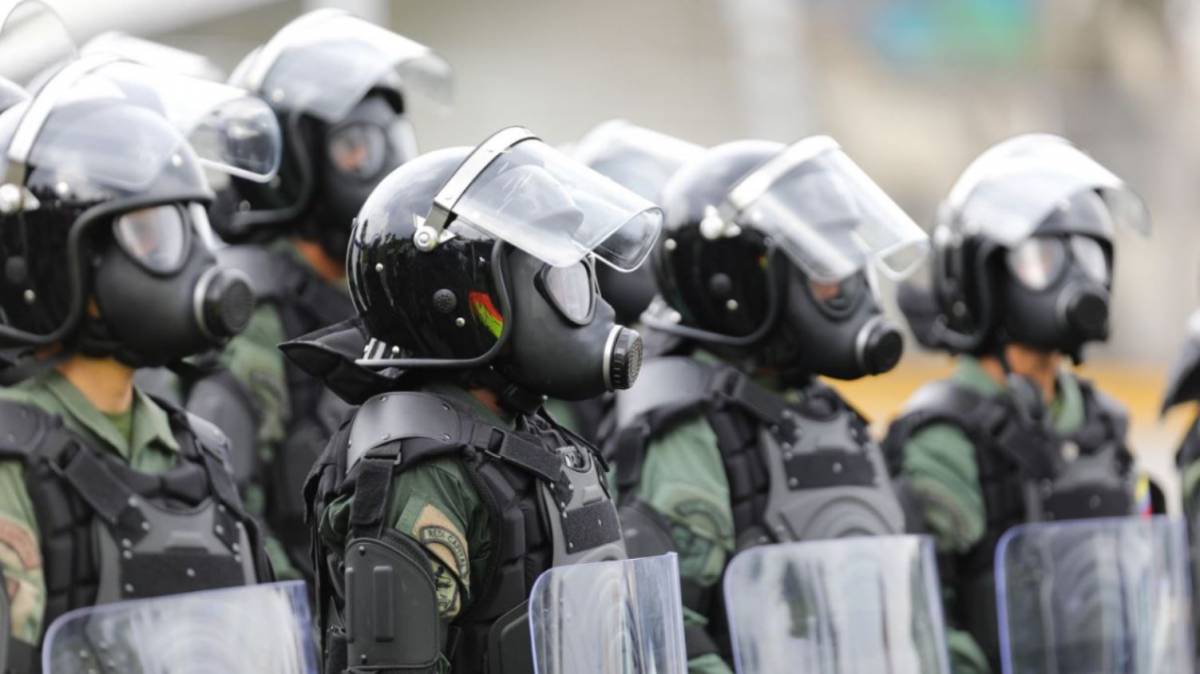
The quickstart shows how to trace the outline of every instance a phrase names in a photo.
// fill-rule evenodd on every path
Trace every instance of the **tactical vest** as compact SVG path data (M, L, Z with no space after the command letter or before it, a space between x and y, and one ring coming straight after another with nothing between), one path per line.
M904 447L915 434L932 425L947 424L962 431L973 445L985 510L985 534L966 554L942 557L939 567L944 583L961 588L947 616L951 624L968 630L992 660L994 668L999 666L995 595L994 556L998 541L1009 528L1027 522L1122 516L1134 514L1134 489L1133 460L1125 443L1127 420L1122 407L1085 381L1079 380L1086 418L1078 431L1065 437L1040 424L1031 423L1011 395L983 395L956 382L947 380L927 384L914 395L902 416L892 423L884 447L894 472L902 466Z
M132 469L123 459L64 426L60 417L26 404L0 400L0 459L22 462L26 489L32 502L40 538L46 594L45 626L69 610L110 602L248 584L271 578L253 520L244 512L228 468L224 436L211 424L163 403L180 450L180 463L162 474L149 474ZM21 674L41 671L37 652L17 642L10 643L9 672Z
M280 456L255 481L265 485L268 499L266 517L272 532L287 549L289 556L298 567L307 571L309 543L304 518L305 508L302 493L306 475L352 407L331 392L317 379L306 374L289 361L285 366L290 411ZM219 252L220 262L247 273L259 303L273 306L280 316L286 338L292 339L348 318L355 313L349 296L318 277L291 254L259 246L245 245L226 248ZM206 405L195 394L189 397L189 410L194 399L209 414L221 404Z
M536 577L551 566L625 558L620 526L604 477L607 468L597 452L541 412L519 417L516 431L481 422L454 401L430 393L396 392L372 396L335 436L311 474L306 489L313 526L319 526L322 511L337 498L353 495L347 549L314 549L318 604L326 655L325 673L393 670L434 673L439 649L452 664L452 671L486 674L525 674L532 671L527 601ZM357 563L358 556L369 553L362 541L408 538L397 533L386 516L391 486L399 473L439 457L460 460L488 512L492 544L486 575L473 583L470 603L450 626L450 634L439 634L437 607L413 605L415 593L396 592L391 562Z
M616 394L616 433L605 450L616 465L622 521L631 553L654 554L673 547L670 537L645 506L632 500L649 445L681 424L702 416L714 431L730 490L737 550L765 543L826 539L846 536L902 533L905 521L879 448L869 439L866 420L829 388L814 381L800 391L800 399L794 403L761 386L730 365L704 363L690 357L672 356L646 361L634 387ZM724 612L719 603L721 593L684 583L684 603L709 617L714 625L723 625ZM688 648L696 648L691 634Z

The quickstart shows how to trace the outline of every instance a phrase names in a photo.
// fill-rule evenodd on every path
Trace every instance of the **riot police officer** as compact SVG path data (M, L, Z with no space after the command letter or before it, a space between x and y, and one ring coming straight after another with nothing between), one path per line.
M681 165L702 152L702 148L686 141L621 120L610 120L589 131L571 151L572 157L652 202L657 202L663 185ZM601 264L596 270L601 295L615 310L617 323L634 327L656 293L652 272L648 264L627 273ZM594 443L605 434L600 427L611 405L612 396L607 394L596 398L576 401L548 400L546 406L555 418Z
M176 80L171 86L149 69L104 58L83 58L46 77L37 95L0 113L5 172L0 191L0 253L5 265L0 291L0 341L22 381L0 392L0 570L6 592L0 592L4 672L39 672L39 646L45 624L71 609L119 600L256 582L271 575L252 519L245 513L229 471L225 437L213 425L140 391L131 383L135 367L164 364L224 343L248 323L254 298L243 275L217 263L204 206L213 198L194 151L167 119L174 104L202 107L207 88ZM189 100L171 99L185 91Z
M949 638L955 673L998 670L993 561L997 539L1015 523L1133 514L1135 479L1126 442L1127 416L1122 406L1065 367L1064 357L1080 363L1085 345L1108 338L1114 228L1122 223L1144 231L1149 223L1140 201L1119 178L1057 135L1025 135L1006 140L985 152L967 168L940 209L934 239L931 292L908 286L901 295L901 306L921 343L959 356L957 370L950 379L931 383L919 390L890 429L885 446L917 498L925 528L936 537L943 559L939 566L946 588L948 624L959 630Z
M391 670L501 673L531 671L526 601L535 577L549 566L624 557L620 526L604 480L604 463L592 447L541 411L544 396L578 399L629 386L638 375L642 346L638 333L615 324L613 309L599 296L595 279L596 262L633 270L647 254L662 222L656 206L549 148L527 130L515 127L501 130L474 149L451 148L422 155L392 172L367 200L353 230L348 256L351 294L362 326L371 338L363 358L348 361L337 335L358 329L349 323L329 328L287 347L288 354L360 406L332 439L306 485L316 543L317 590L328 672Z
M817 136L788 146L766 141L738 141L714 147L682 167L663 188L662 202L668 219L652 260L663 304L643 314L643 325L673 340L660 357L648 358L637 386L616 396L616 430L605 450L615 462L622 521L632 555L674 549L680 553L693 671L726 672L721 655L728 657L720 584L724 567L736 551L758 544L903 531L904 518L879 449L868 437L866 420L816 375L850 379L887 372L899 362L902 336L880 313L874 279L876 266L902 275L927 247L924 233L827 137Z
M354 312L345 288L345 254L351 222L373 187L391 170L416 154L414 131L406 109L410 90L441 96L448 85L449 67L426 47L340 10L324 9L307 13L286 25L238 65L230 81L259 95L272 106L282 130L285 150L280 174L268 184L235 177L210 210L214 227L224 239L237 244L221 252L222 261L246 272L260 301L246 331L223 350L217 368L208 368L184 384L187 408L218 423L232 439L239 481L253 510L262 515L286 554L272 554L277 567L287 567L288 576L311 574L301 489L307 471L348 409L336 396L324 394L320 383L288 364L276 347L279 343L349 317Z

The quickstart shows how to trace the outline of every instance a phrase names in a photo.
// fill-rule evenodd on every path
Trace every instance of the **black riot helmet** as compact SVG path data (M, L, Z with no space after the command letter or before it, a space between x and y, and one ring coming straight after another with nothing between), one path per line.
M594 170L653 202L658 203L662 188L679 167L703 153L702 147L662 133L634 125L624 120L610 120L594 128L583 137L572 152L572 156ZM634 324L651 302L657 291L650 265L643 265L630 272L622 272L603 264L596 269L602 296L614 307L619 323L629 325Z
M220 193L213 211L213 226L229 241L261 240L282 235L298 235L319 242L326 254L339 261L344 258L352 220L374 187L393 169L417 154L415 135L406 111L404 94L416 90L443 102L449 98L450 67L427 47L337 9L319 9L296 18L244 59L230 78L231 83L257 93L273 107L284 134L284 161L276 179L265 184L238 179Z
M817 135L789 146L763 141L739 141L714 147L680 169L664 188L662 202L667 215L663 237L652 258L667 311L648 311L642 318L648 326L697 341L727 357L761 367L800 374L819 374L848 379L889 371L898 362L903 346L900 334L882 315L875 296L873 278L876 269L900 278L912 270L927 248L925 234L841 150L833 139Z
M641 343L637 332L615 325L613 309L600 297L595 280L596 262L632 270L648 255L661 225L661 211L651 203L548 147L524 128L513 127L500 131L474 149L452 148L425 154L397 169L379 185L363 207L353 231L347 259L352 299L374 342L361 366L452 370L498 377L525 392L568 399L583 399L632 384L640 367Z
M1107 339L1113 256L1113 234L1118 223L1144 233L1150 228L1144 204L1119 178L1059 136L1031 134L1008 139L985 152L967 168L940 209L935 231L930 290L924 292L913 285L901 291L901 307L919 340L929 348L974 355L995 354L1010 342L1062 353L1080 362L1085 344Z
M253 307L253 296L242 274L217 265L212 249L219 243L209 228L204 206L213 198L202 173L202 165L234 171L278 161L278 131L266 105L224 85L196 81L96 54L69 63L45 79L34 97L0 114L0 144L4 153L4 182L0 186L0 252L4 273L0 294L0 345L18 349L56 345L98 357L116 357L132 366L159 365L222 344L246 325ZM258 143L238 147L221 141L222 133L232 128L261 132ZM201 157L185 138L184 128L212 140Z

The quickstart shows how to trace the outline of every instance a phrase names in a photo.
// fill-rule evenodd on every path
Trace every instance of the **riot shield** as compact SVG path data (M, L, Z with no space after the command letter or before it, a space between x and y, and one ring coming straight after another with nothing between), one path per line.
M310 613L303 581L294 581L174 595L94 606L70 612L56 619L46 632L42 656L43 674L317 674Z
M530 600L531 634L535 674L684 674L687 670L678 569L675 553L657 557L571 565L552 568L541 575L535 583Z
M739 674L948 674L948 660L934 550L929 538L914 536L878 536L771 545L752 548L736 556L726 570L724 586L736 667Z
M1191 621L1185 523L1157 517L1082 520L1022 525L1007 532L996 549L997 599L1001 662L1005 674L1186 674L1193 671Z

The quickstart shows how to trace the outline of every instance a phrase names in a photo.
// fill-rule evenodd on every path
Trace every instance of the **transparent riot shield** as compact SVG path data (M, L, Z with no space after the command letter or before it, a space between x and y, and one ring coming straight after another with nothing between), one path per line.
M996 552L997 595L1001 661L1005 674L1186 674L1193 671L1191 621L1185 523L1157 517L1101 519L1031 524L1013 528L1001 539Z
M632 560L580 564L551 568L537 579L530 600L530 619L535 673L543 674L684 674L687 670L678 569L675 553Z
M784 544L755 547L736 556L725 572L724 590L736 666L739 674L948 674L948 660L934 550L929 538L914 536L879 536Z
M312 633L312 622L303 582L294 581L191 593L102 605L69 612L55 620L46 632L42 656L43 674L314 674L318 671Z

